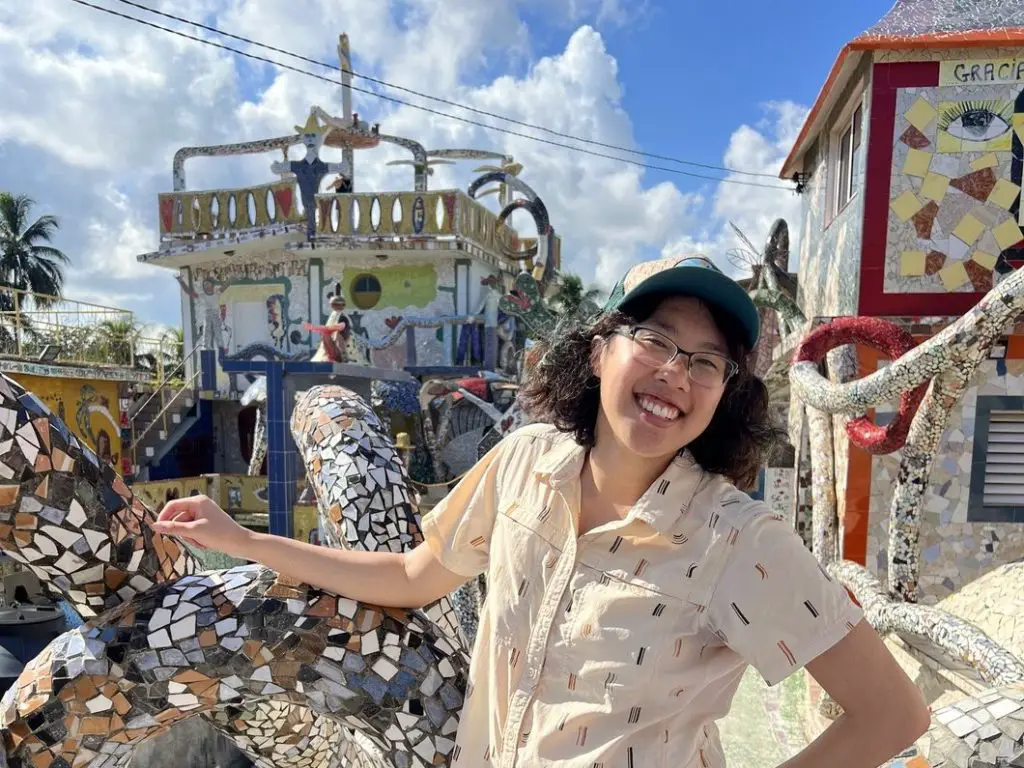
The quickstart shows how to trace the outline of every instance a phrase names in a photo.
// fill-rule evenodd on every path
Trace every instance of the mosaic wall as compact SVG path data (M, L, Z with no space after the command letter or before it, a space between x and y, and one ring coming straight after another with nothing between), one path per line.
M431 317L457 314L454 259L433 258L425 264L422 260L403 262L393 255L383 264L373 257L346 255L342 258L327 258L324 262L321 290L323 306L327 307L327 295L334 291L337 283L341 283L355 332L376 342L387 338L403 317ZM415 329L418 365L443 365L446 359L442 339L445 334L431 328ZM359 276L371 273L379 280L381 289L379 303L371 309L360 310L352 295L353 283ZM403 339L386 349L372 351L372 361L378 367L399 368L405 365L406 345ZM471 296L478 293L470 286Z
M121 426L127 426L127 416L122 412L128 401L120 399L121 386L117 382L83 379L40 377L28 375L15 375L15 380L38 397L73 430L74 434L80 438L106 462L121 471Z
M830 177L830 156L827 138L836 126L834 116L822 131L818 140L805 159L805 168L809 176L806 190L803 195L803 225L800 231L799 256L799 303L806 317L856 314L857 306L863 211L863 183L870 122L869 99L863 99L863 132L861 150L855 169L855 188L859 190L838 215L831 217ZM869 69L863 67L838 103L845 104L858 93L861 86L867 82Z
M376 343L390 337L401 320L477 313L482 310L483 287L471 277L466 291L457 286L455 259L430 255L428 259L390 255L385 263L374 257L349 255L303 260L283 260L266 253L266 261L221 264L192 268L190 281L181 280L192 310L193 336L242 359L262 359L310 354L319 342L302 324L326 322L329 311L329 297L340 287L355 334ZM415 328L416 365L427 366L449 364L456 337L452 329ZM405 367L408 347L404 333L392 345L371 351L373 365L393 369ZM217 391L242 391L247 384L219 371ZM456 293L462 292L467 301L456 302Z
M887 293L985 292L1024 255L1018 247L1022 238L1019 200L1022 181L1022 144L1020 131L1024 124L1024 78L1014 65L1020 49L954 50L940 51L886 52L876 55L877 62L939 61L939 81L935 87L903 88L897 91L884 287Z
M1024 360L991 360L981 366L979 378L983 383L970 389L953 410L932 474L930 487L926 496L922 523L920 584L924 602L933 603L1000 564L1024 557L1024 526L1018 523L968 523L977 402L979 396L1024 396ZM896 454L873 458L870 503L870 526L867 545L867 566L883 576L887 567L888 515L901 454Z

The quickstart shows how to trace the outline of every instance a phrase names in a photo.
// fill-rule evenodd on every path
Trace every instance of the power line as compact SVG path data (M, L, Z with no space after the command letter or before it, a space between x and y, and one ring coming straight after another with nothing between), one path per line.
M264 43L186 18L162 11L128 0L116 0L124 4L163 17L280 54L311 64L335 71L340 71L369 82L477 114L546 133L557 137L607 149L677 164L755 177L778 179L777 175L769 173L746 171L667 156L584 138L461 103L396 84L368 75L345 69L330 63L321 61Z
M441 117L474 126L592 156L616 161L647 169L693 178L746 186L792 192L792 188L747 181L722 178L639 162L582 148L465 118L353 85L351 90L402 106L408 107ZM183 38L317 79L336 87L340 84L334 79L220 43L189 34L82 0L71 0L71 2Z

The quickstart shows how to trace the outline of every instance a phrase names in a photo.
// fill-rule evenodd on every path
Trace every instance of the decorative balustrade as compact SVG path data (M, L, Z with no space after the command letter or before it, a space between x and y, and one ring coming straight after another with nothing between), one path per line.
M317 234L325 235L375 237L386 236L443 236L455 234L456 200L465 195L453 190L430 192L358 193L338 194L317 195Z
M316 196L315 233L318 238L349 237L372 239L377 238L462 237L486 251L518 262L520 267L526 267L526 258L514 259L513 255L536 244L536 238L523 238L489 209L460 190L439 190L424 192L400 192L321 194ZM305 219L296 185L290 181L232 190L188 191L160 194L159 199L161 236L169 240L214 240L220 237L291 224L302 224ZM552 249L558 250L557 237Z
M159 194L160 235L177 239L192 238L208 238L267 227L301 223L304 219L297 188L294 182L279 182L257 186L228 190L175 192Z
M514 230L498 220L498 216L468 195L464 195L459 198L458 212L460 234L474 241L488 251L500 254L505 253L513 253L521 249L520 237Z

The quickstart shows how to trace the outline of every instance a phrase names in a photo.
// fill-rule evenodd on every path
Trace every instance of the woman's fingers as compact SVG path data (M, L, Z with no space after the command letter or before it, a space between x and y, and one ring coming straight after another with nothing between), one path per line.
M163 521L176 519L183 514L188 514L192 512L192 506L189 499L175 499L166 503L157 516L157 521Z

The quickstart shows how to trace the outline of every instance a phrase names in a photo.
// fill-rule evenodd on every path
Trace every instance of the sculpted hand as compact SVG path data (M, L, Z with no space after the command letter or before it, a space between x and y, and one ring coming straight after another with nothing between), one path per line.
M246 558L246 551L251 540L252 533L238 524L223 510L206 496L198 495L174 500L167 503L151 526L155 532L179 537L198 547L222 552L235 557Z

